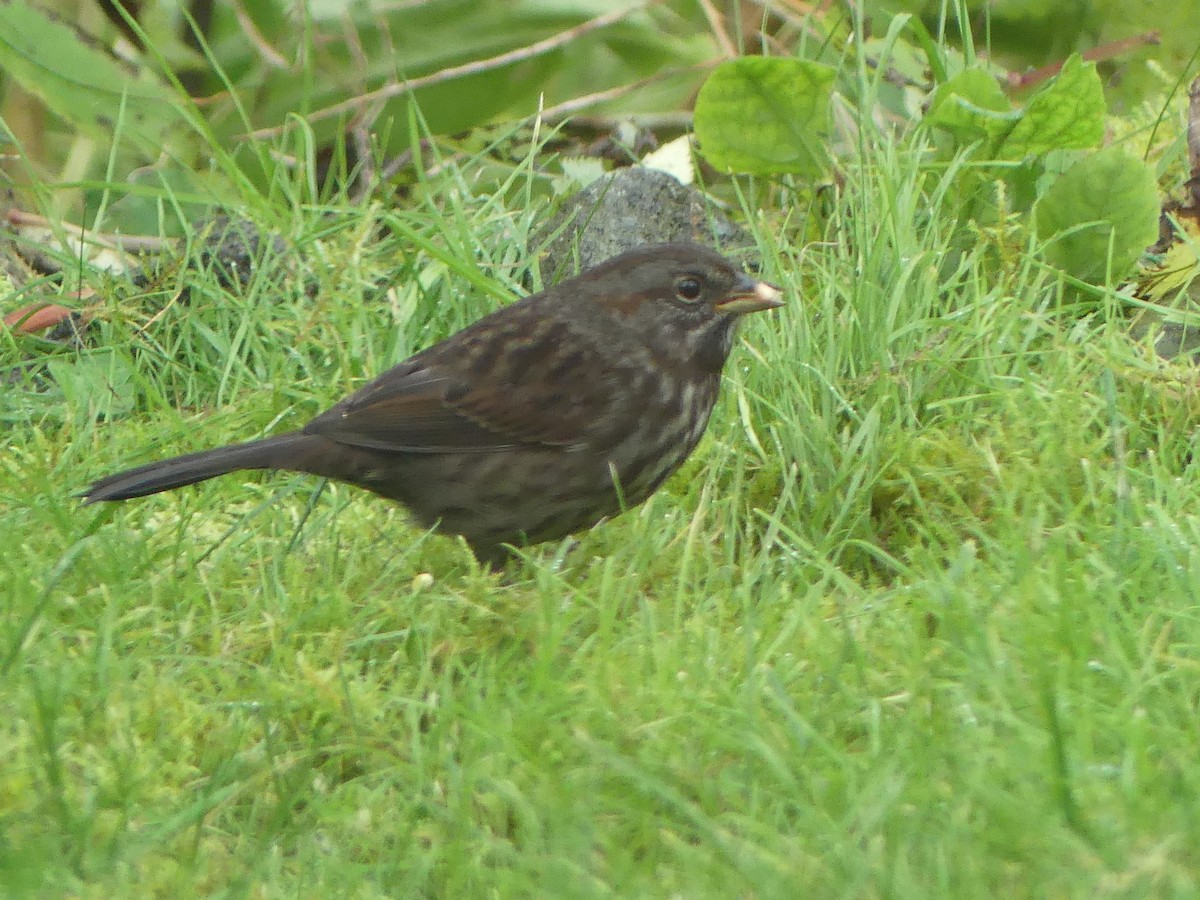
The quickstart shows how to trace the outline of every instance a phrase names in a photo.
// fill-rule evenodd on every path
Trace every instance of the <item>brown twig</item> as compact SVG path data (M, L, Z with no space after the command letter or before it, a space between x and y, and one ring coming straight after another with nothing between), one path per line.
M1109 59L1126 53L1139 47L1156 45L1161 41L1158 31L1149 31L1141 34L1103 44L1082 52L1082 58L1086 61L1095 61ZM1022 90L1047 80L1060 72L1064 63L1060 61L1023 73L1010 72L1007 77L1008 86L1015 90Z
M361 179L359 183L350 193L351 200L356 203L363 201L378 185L386 183L396 176L400 171L413 165L416 155L413 148L409 147L384 162L373 175L369 181ZM419 149L423 153L428 151L434 146L432 141L426 138L421 138L418 142Z
M1200 77L1197 77L1190 85L1188 93L1189 99L1187 134L1187 143L1189 158L1189 170L1192 178L1200 179Z
M1186 209L1195 218L1200 211L1200 77L1196 77L1189 87L1188 94L1189 99L1187 117L1186 140L1189 164L1189 179L1184 183L1191 201L1178 209L1178 214L1182 214Z
M568 127L572 133L585 132L593 134L613 132L624 123L633 123L638 129L653 132L681 132L689 130L692 125L692 115L690 111L681 110L676 111L653 113L640 113L634 112L621 115L609 115L599 114L572 116Z
M710 0L698 0L699 5L720 48L723 55L727 58L733 59L738 55L735 47L724 26L721 15L715 8Z
M717 58L696 65L664 70L638 81L569 100L541 111L540 116L543 121L555 122L568 117L578 110L622 96L669 77L695 71L703 71L719 64L723 59Z
M797 0L779 2L779 0L750 0L769 15L777 17L786 25L798 31L802 31L817 39L823 39L827 36L813 25L813 20L823 18L832 8L832 0L822 0L816 3L801 2Z
M7 221L15 227L34 227L52 230L56 227L60 227L74 237L84 242L91 243L111 249L118 249L130 252L156 251L170 245L171 241L159 237L123 235L90 231L68 222L61 222L54 223L40 215L17 209L9 209L6 214Z
M251 45L256 48L260 56L268 66L285 70L291 67L289 62L267 42L246 10L241 0L236 0L233 4L233 12L238 23Z
M428 75L387 85L378 89L307 114L306 121L311 123L357 111L372 103L397 97L420 88L491 70L539 56L566 45L591 32L614 24L630 14L661 2L663 0L645 0L637 5L601 15L545 39L496 56L437 71ZM267 138L277 136L289 126L283 125L260 129L243 134L242 138Z

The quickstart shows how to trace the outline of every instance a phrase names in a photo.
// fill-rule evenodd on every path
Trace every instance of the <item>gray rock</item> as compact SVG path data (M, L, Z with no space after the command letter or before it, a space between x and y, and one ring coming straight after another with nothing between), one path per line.
M1169 360L1184 356L1190 357L1193 362L1200 363L1200 327L1166 320L1161 314L1151 310L1143 310L1132 322L1129 329L1130 336L1136 341L1141 342L1153 333L1155 353L1161 358Z
M265 232L248 219L234 217L224 213L217 213L197 228L203 235L197 254L199 264L204 267L211 267L222 285L227 288L245 288L249 283L255 270L263 265L274 265L286 250L286 243L282 237Z
M634 247L649 243L692 241L711 245L754 270L759 264L753 239L747 231L729 220L697 189L684 185L664 171L629 166L596 180L565 202L558 212L536 232L532 243L535 250L545 245L540 261L542 277L548 285L580 272Z

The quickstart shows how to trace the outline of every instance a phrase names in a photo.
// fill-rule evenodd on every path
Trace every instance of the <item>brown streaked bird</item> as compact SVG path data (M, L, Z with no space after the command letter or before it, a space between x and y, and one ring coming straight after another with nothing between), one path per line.
M782 306L780 289L746 275L713 250L696 244L661 244L635 249L480 319L463 330L400 363L296 431L151 463L96 481L84 494L87 502L124 500L165 491L240 470L275 469L312 474L352 484L405 505L421 524L464 537L480 561L496 566L508 555L505 545L535 544L560 538L644 501L687 458L705 432L740 315Z

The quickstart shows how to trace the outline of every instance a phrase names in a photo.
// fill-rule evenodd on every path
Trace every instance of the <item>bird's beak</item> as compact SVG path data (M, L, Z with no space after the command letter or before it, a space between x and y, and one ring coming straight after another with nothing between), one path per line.
M727 298L714 306L718 313L737 315L777 308L784 304L781 289L766 282L757 281L745 274L741 274Z

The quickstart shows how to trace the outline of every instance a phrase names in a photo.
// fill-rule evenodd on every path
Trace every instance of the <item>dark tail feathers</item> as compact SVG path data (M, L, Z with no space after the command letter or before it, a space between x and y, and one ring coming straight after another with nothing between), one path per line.
M148 495L203 481L235 471L274 468L287 468L287 461L311 438L300 433L291 433L256 441L197 452L143 465L96 481L83 494L86 503L124 500Z

